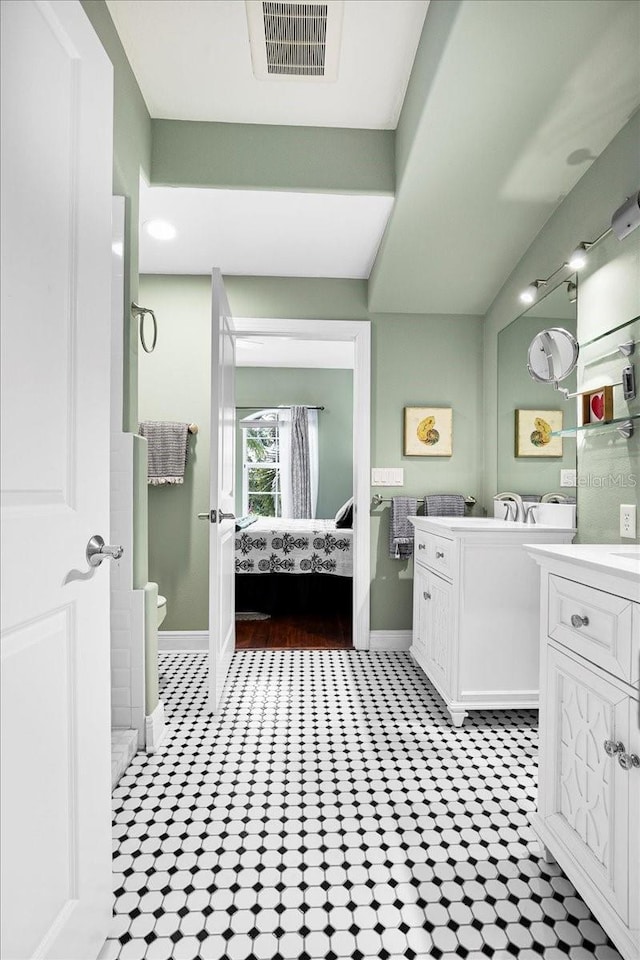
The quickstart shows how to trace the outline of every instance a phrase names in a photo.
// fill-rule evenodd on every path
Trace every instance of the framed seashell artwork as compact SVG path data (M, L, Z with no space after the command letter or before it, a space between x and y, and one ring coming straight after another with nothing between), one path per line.
M563 418L563 410L515 409L515 457L563 457L563 444L562 437L552 435L562 430Z
M452 407L404 407L404 445L403 452L404 456L452 456Z

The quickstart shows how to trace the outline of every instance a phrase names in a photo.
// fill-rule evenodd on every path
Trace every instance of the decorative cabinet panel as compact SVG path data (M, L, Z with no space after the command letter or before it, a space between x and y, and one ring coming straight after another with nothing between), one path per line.
M633 635L640 611L640 564L635 575L630 565L614 564L619 555L612 547L602 547L602 556L587 562L594 553L594 546L531 550L541 567L541 680L538 812L531 819L546 856L556 859L626 960L637 960L640 955L640 743L638 691L630 678L637 674L637 639ZM613 556L610 575L606 570L606 556Z
M628 881L629 851L627 845L629 805L629 771L620 766L617 755L607 754L606 743L629 743L631 701L627 693L601 674L589 669L551 645L547 662L547 690L549 698L555 705L548 718L543 752L545 786L540 796L540 811L547 826L570 851L585 864L600 890L624 921L628 916Z

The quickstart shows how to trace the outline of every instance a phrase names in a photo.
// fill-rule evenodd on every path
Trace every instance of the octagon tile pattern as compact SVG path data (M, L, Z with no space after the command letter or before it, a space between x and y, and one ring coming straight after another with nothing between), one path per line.
M535 807L537 734L534 711L475 712L462 729L453 729L437 694L407 654L342 651L259 651L235 653L222 709L214 718L206 712L206 653L160 653L162 695L168 718L168 734L157 755L138 755L114 792L114 920L100 960L441 960L517 957L521 960L621 960L617 952L559 868L542 861L527 818Z

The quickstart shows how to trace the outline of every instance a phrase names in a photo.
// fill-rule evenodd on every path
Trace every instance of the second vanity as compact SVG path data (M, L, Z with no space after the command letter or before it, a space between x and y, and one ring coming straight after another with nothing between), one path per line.
M571 542L576 530L543 525L532 525L488 518L414 517L410 519L415 528L413 632L411 654L442 696L454 725L461 726L469 710L537 708L539 699L539 576L536 564L523 548L523 544L565 544Z

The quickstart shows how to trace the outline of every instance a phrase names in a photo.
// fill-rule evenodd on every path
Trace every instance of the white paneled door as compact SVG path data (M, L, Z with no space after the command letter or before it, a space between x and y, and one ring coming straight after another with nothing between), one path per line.
M66 0L2 0L2 135L1 140L2 195L2 794L2 957L12 960L35 957L62 960L93 960L105 938L111 913L109 669L109 563L91 568L84 553L91 535L109 536L109 394L112 140L112 67L79 2Z
M210 494L210 566L209 635L209 706L212 713L218 711L225 681L235 647L235 438L236 425L235 404L235 348L234 325L220 271L215 268L212 275L211 451Z

